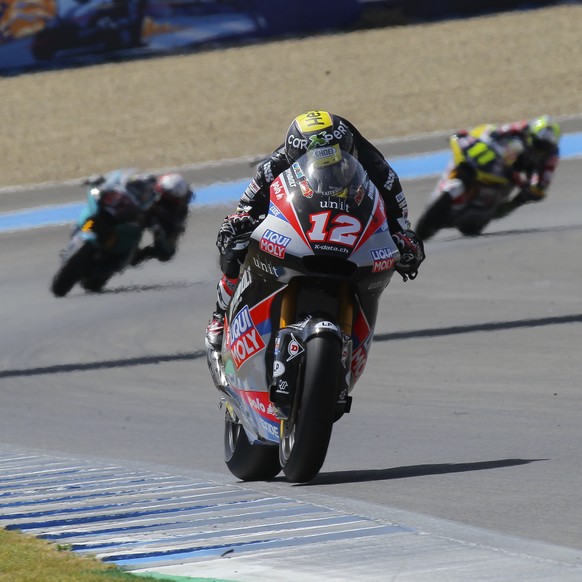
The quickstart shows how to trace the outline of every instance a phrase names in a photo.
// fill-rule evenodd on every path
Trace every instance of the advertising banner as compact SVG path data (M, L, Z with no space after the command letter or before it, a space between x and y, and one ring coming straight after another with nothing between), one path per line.
M358 24L365 26L387 26L423 20L473 16L482 13L555 4L555 0L466 0L0 0L0 74L17 74L23 71L45 67L53 68L96 61L189 49L205 45L294 34L310 34L345 29Z
M0 73L21 71L45 66L50 68L94 60L103 60L114 55L122 56L167 52L213 43L294 33L324 31L348 25L358 18L361 8L358 0L319 0L315 2L303 0L24 0L0 0Z

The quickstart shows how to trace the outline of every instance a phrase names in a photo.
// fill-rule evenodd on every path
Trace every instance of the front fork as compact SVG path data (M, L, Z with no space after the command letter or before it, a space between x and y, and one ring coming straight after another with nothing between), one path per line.
M325 333L336 336L342 344L341 361L344 372L340 377L337 393L336 416L349 412L351 405L351 398L348 394L353 386L351 373L352 343L353 302L349 285L344 282L340 283L337 324L321 317L309 316L301 322L291 323L295 317L297 298L298 281L292 281L284 293L282 300L279 328L275 341L274 358L272 379L269 391L270 400L275 407L275 416L281 420L287 420L293 417L299 400L296 396L301 376L307 340L313 336Z

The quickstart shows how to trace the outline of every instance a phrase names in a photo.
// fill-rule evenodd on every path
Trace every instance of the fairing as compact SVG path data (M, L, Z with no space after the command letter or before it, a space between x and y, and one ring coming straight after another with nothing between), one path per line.
M317 325L341 327L341 339L346 360L346 393L351 391L364 369L371 344L380 296L392 277L399 254L390 234L381 197L357 160L342 151L337 162L332 159L337 153L331 152L327 163L322 163L322 156L308 152L272 183L268 215L252 234L241 276L227 312L222 353L222 381L215 380L227 394L251 441L279 442L280 416L268 396L274 375L273 367L280 328L303 330L297 337ZM293 306L292 320L286 321L290 302ZM342 313L349 313L349 321L340 321Z

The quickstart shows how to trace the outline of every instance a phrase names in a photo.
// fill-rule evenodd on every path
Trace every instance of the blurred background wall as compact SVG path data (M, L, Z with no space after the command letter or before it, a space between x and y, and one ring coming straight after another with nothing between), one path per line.
M561 3L549 0L238 0L0 0L0 74L14 74L35 69L56 68L112 59L120 59L187 50L210 45L254 41L282 36L312 34L351 29L401 25L413 22L465 17L494 12L519 9L528 9Z

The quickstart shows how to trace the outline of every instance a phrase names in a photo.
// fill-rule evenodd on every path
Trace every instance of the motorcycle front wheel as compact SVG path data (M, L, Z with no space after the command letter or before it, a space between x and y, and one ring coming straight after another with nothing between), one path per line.
M440 230L448 225L449 220L451 213L452 200L450 195L446 191L427 207L420 217L416 225L414 230L416 234L421 240L425 241L432 237Z
M251 444L241 424L234 421L230 413L226 410L225 417L224 446L225 461L228 468L233 475L244 481L255 481L272 479L280 472L281 468L279 461L278 447L274 445Z
M94 293L98 293L102 291L109 279L109 276L94 276L86 279L82 282L82 286L86 291Z
M341 356L341 345L337 338L329 335L311 337L306 343L306 353L303 380L303 385L297 410L291 419L282 422L279 452L279 459L285 475L289 481L299 483L311 481L319 472L325 460L334 423Z
M90 269L92 264L94 251L93 246L89 243L85 243L64 262L53 278L51 285L51 291L57 297L63 297L72 289L75 284L81 280Z

